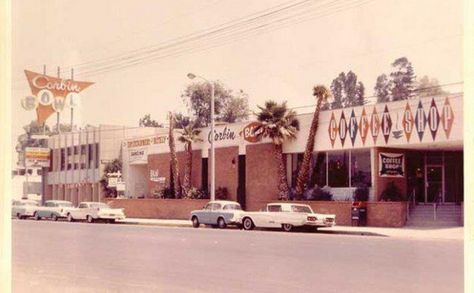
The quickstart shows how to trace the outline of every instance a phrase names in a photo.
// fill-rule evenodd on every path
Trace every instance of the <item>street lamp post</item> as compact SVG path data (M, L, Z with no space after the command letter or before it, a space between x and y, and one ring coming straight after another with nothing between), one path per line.
M210 116L211 124L211 136L210 134L211 140L210 142L211 146L211 150L210 154L211 160L211 187L210 200L213 201L215 200L215 159L214 136L215 119L214 115L215 111L214 109L215 105L214 100L215 90L215 86L214 82L208 80L201 76L196 75L192 73L188 73L187 76L189 79L193 79L197 77L198 77L209 83L211 86L211 99L210 104L211 112Z

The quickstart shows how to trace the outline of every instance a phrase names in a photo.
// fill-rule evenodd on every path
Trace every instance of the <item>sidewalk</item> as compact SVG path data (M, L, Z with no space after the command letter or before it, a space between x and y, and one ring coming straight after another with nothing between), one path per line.
M442 240L464 240L464 227L442 227L438 228L418 227L391 228L371 227L335 226L331 228L323 228L319 230L320 233L329 234L354 235L365 236L397 237L404 238L411 238L431 240L435 239ZM176 227L192 227L191 221L187 220L154 219L153 219L128 218L118 222L126 224L145 225Z

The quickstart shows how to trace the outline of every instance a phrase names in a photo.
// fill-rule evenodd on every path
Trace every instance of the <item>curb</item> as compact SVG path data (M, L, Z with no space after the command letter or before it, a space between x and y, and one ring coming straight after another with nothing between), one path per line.
M156 226L175 227L192 227L192 224L190 223L157 223L134 221L117 221L117 223L124 224L133 225L137 225Z
M181 227L192 228L192 223L177 223L155 222L151 222L131 221L116 221L121 224L136 225L154 226L169 227ZM318 230L318 234L334 234L345 235L366 236L370 236L389 237L389 235L381 234L372 232L364 231L351 231L331 230ZM268 231L263 229L260 231ZM303 232L301 231L294 231L297 232ZM210 228L209 226L204 228ZM256 229L259 230L261 229Z

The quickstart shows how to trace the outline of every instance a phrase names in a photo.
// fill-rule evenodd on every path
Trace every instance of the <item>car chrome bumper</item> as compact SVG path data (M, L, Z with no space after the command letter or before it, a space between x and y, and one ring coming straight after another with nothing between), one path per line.
M308 221L305 224L305 226L324 227L332 227L336 225L335 221Z
M99 214L98 219L115 220L121 220L125 219L125 216L121 215L100 215Z

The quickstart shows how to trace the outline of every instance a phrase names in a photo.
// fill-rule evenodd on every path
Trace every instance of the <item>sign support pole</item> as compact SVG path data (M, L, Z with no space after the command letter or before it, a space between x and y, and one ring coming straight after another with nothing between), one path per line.
M70 103L71 107L71 131L73 131L73 127L74 123L73 125L74 109L73 102L71 99ZM71 68L71 80L74 80L74 70L75 69Z
M46 131L45 132L46 128L46 120L43 124L43 135L47 134L45 133ZM43 75L46 75L46 66L44 63L43 68Z
M57 115L57 130L58 134L61 133L60 126L60 113L58 110ZM60 78L60 68L58 65L57 70L57 77Z

